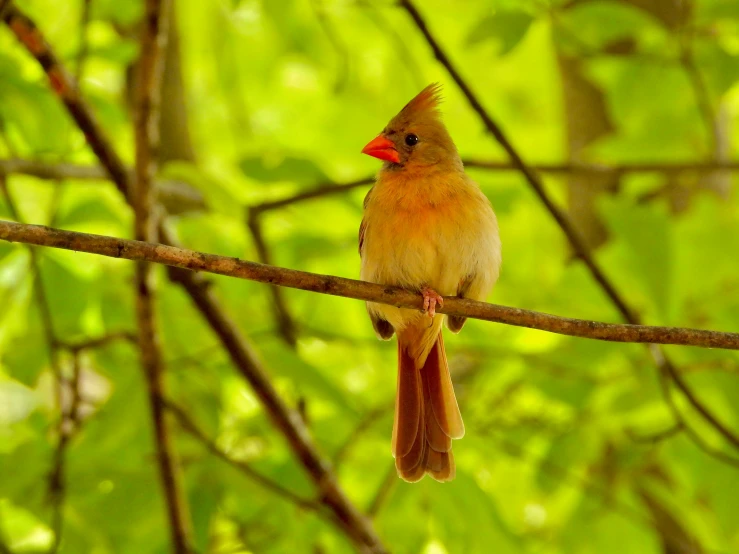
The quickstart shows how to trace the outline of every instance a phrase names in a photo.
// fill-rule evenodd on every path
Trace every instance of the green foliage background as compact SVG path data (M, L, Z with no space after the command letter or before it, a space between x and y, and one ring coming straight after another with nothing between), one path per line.
M373 523L391 552L599 553L739 552L739 470L704 453L681 431L658 437L676 424L663 396L656 368L643 346L600 343L470 320L462 334L445 341L468 433L455 447L458 478L445 486L428 479L414 486L395 480ZM463 157L503 161L504 157L403 11L389 1L311 0L183 0L175 6L188 119L195 159L166 162L161 176L196 187L205 205L170 218L184 244L193 249L256 260L258 256L244 217L248 206L293 195L321 183L350 181L376 172L377 162L358 152L413 95L432 80L445 83L445 119ZM576 122L566 113L561 56L578 59L583 75L598 92L612 128L588 142L578 161L601 164L696 162L736 158L739 135L739 3L733 0L678 2L619 1L427 0L419 8L470 84L528 162L559 164L568 160L567 136ZM0 245L0 544L11 552L44 552L53 541L49 480L58 439L56 387L37 301L39 286L46 290L56 335L65 343L135 329L132 263L55 250L38 250L41 278L35 280L28 248L4 243ZM353 502L368 508L393 466L389 445L395 384L396 345L376 341L361 302L291 290L282 291L298 330L297 348L287 346L274 320L270 291L260 284L213 276L214 290L255 346L279 391L293 406L303 402L310 429L325 456L343 455L335 471ZM647 323L739 331L739 206L734 175L687 172L624 173L615 192L599 194L593 209L609 235L595 255ZM121 340L81 353L84 422L66 447L63 553L167 552L169 533L156 469L144 378L133 346ZM225 451L308 498L314 491L302 469L187 298L161 271L159 304L169 393ZM198 552L349 552L354 548L341 533L316 515L275 496L209 454L201 444L174 427ZM498 213L504 249L503 272L490 301L574 317L618 322L618 314L571 252L563 235L516 172L470 169ZM95 165L96 161L35 63L4 27L0 31L0 157ZM349 192L295 204L262 215L266 239L275 265L355 278L359 274L356 238L365 186ZM81 86L119 151L132 163L131 117L126 107L126 68L136 59L139 1L92 0ZM126 238L132 235L132 213L114 186L104 181L46 180L11 173L7 187L24 221ZM739 358L732 352L670 347L669 353L703 402L729 427L739 431ZM18 4L31 14L65 62L73 69L80 50L82 1L27 0ZM708 447L738 456L677 394L680 413ZM716 122L702 116L699 92L684 62L690 51ZM568 200L566 173L546 176L547 188L564 206ZM58 355L64 376L72 373L72 356L63 348ZM11 219L8 203L0 199L0 218ZM719 126L718 148L709 126Z

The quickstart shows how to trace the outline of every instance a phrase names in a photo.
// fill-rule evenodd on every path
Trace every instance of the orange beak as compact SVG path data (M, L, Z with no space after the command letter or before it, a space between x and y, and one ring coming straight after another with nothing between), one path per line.
M400 161L399 155L393 143L382 135L379 135L363 148L362 153L372 156L379 159L395 163L399 163Z

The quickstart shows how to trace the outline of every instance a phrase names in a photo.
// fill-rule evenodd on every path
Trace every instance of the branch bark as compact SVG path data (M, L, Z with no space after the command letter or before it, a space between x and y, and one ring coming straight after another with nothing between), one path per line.
M153 266L144 260L136 264L135 276L138 341L142 366L146 377L159 472L167 509L173 551L178 554L192 553L192 528L188 508L182 488L182 481L163 402L165 385L161 343L157 321ZM139 63L139 83L135 100L134 127L135 149L135 176L133 191L133 203L135 215L134 231L137 239L143 241L156 241L155 184L159 130L161 80L168 27L168 0L147 0L142 25Z
M595 280L621 314L627 323L638 324L640 319L629 307L624 298L592 256L586 244L566 215L556 204L546 191L540 177L531 167L527 165L501 129L488 113L441 47L411 0L399 0L399 4L409 15L431 48L436 58L445 68L462 92L487 129L507 153L512 163L523 175L540 200L565 234L575 253L583 262ZM739 450L739 436L716 417L698 398L663 351L658 348L650 348L650 353L660 371L666 373L696 411L722 436Z
M61 230L42 226L22 224L0 220L0 240L85 252L109 257L158 263L193 271L201 271L250 280L285 287L421 310L422 298L418 293L403 289L339 277L323 275L283 268L165 245ZM455 297L445 297L444 306L436 309L441 313L529 328L565 335L615 342L626 342L682 345L739 350L739 333L735 333L683 328L607 323L575 319Z

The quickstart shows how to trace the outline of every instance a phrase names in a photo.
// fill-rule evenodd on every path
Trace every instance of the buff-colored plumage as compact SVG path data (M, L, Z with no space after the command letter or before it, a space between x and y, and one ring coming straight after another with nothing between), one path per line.
M439 115L439 85L430 85L412 100L391 120L378 139L386 147L382 154L365 153L387 160L378 175L376 183L366 198L364 216L360 230L361 278L371 282L396 285L420 291L431 289L442 296L458 295L483 301L497 280L501 259L497 222L490 203L478 187L465 173L459 154ZM381 338L388 339L394 332L398 334L399 372L395 422L393 432L393 450L399 475L408 481L417 481L427 472L440 482L454 478L454 464L450 440L463 437L464 428L451 383L441 333L444 316L372 303L368 303L368 310L375 329ZM465 319L450 318L447 325L455 333L461 329ZM417 137L416 144L408 144L410 134Z

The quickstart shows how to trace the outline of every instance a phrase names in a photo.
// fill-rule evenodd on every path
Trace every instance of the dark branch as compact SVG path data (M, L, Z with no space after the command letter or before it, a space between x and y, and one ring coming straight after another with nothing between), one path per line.
M442 64L463 93L471 107L478 115L488 131L492 134L507 153L512 163L523 175L530 186L563 231L575 253L587 267L592 276L621 314L627 323L638 324L640 319L630 308L623 297L593 258L586 244L567 216L547 193L541 180L536 172L527 165L500 128L493 120L441 47L411 0L399 0L399 5L405 9L431 48L437 60ZM716 418L692 391L671 362L659 348L650 348L650 352L660 370L666 372L690 403L714 429L739 449L739 436Z
M103 131L93 113L81 97L77 85L53 52L36 24L16 7L12 1L8 1L1 14L4 21L33 57L39 62L49 79L52 89L65 105L68 111L86 137L89 145L119 189L126 195L128 191L128 175L124 165L109 141L105 140Z
M295 322L287 306L281 288L273 286L270 289L273 301L274 316L278 326L280 334L291 348L295 348L297 344L297 331ZM247 226L252 236L256 250L258 258L261 263L271 265L272 262L271 255L264 237L261 222L257 211L249 210L247 217Z

